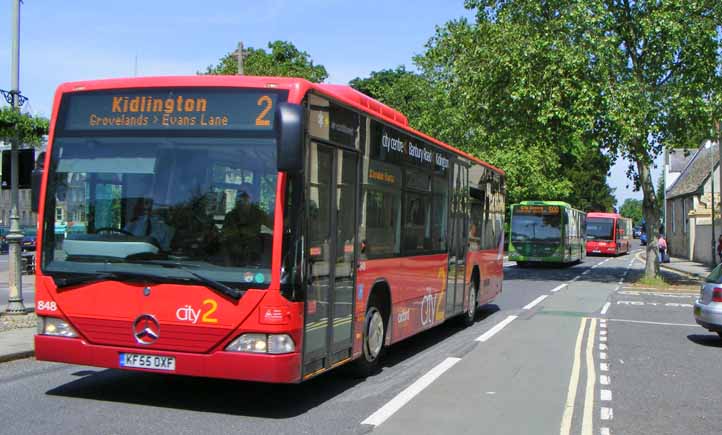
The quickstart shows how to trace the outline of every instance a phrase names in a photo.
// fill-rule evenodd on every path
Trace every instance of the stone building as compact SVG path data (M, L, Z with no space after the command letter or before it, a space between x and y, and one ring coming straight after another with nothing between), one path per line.
M690 154L685 166L675 181L666 192L666 212L665 233L668 244L670 255L708 264L713 263L713 231L711 223L713 199L716 217L720 214L719 157L719 149L716 143L707 141L697 150ZM721 232L718 218L714 230L714 234L717 238Z

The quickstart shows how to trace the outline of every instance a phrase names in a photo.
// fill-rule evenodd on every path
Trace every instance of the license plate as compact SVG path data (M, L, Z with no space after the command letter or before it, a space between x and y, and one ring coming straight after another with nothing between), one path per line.
M119 353L119 363L120 367L126 367L170 371L175 371L175 357L169 356L149 355L129 353Z
M701 308L702 307L696 306L694 308L694 315L697 316L701 315Z
M591 252L596 253L601 253L601 251L597 249L598 250L594 250Z

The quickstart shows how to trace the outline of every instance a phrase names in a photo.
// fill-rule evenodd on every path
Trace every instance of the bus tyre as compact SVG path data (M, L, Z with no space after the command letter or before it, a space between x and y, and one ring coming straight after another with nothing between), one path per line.
M462 322L464 326L468 327L474 324L477 310L477 287L473 280L469 287L468 306L467 311L463 314L462 318Z
M379 362L383 349L385 334L385 323L382 311L377 307L375 302L370 302L365 318L362 346L362 354L354 363L352 367L354 375L358 377L367 377L377 372L379 367Z

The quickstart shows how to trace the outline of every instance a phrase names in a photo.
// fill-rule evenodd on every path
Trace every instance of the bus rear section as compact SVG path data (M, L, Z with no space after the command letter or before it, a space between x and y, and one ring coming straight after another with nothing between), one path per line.
M377 367L382 348L459 315L473 322L477 306L493 299L501 290L503 271L504 172L409 128L400 114L347 87L312 84L303 80L255 77L184 77L123 79L62 85L57 94L40 195L36 312L40 320L35 340L37 359L128 370L280 383L299 382L354 360L361 369Z
M610 213L592 212L587 214L587 231L586 235L587 239L586 246L587 255L616 255L625 254L629 252L631 244L632 231L631 226L631 219L621 217L618 213Z

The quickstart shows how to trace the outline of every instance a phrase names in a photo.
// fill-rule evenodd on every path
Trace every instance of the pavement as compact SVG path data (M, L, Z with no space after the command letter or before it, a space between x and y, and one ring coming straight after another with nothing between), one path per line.
M699 263L678 257L670 257L670 263L661 263L660 268L683 273L694 276L695 278L702 279L706 278L712 271L712 267L705 264ZM641 259L646 259L646 255L643 251L641 255Z
M19 328L0 332L0 363L18 359L32 357L34 353L33 338L36 328Z
M5 266L0 271L0 363L18 359L30 357L34 355L34 341L33 337L36 331L36 327L32 319L24 318L26 316L7 316L3 314L7 308L8 286L7 254L0 256L0 266ZM22 284L24 304L30 313L34 308L34 295L35 275L22 275ZM8 329L8 324L12 324L12 329Z

